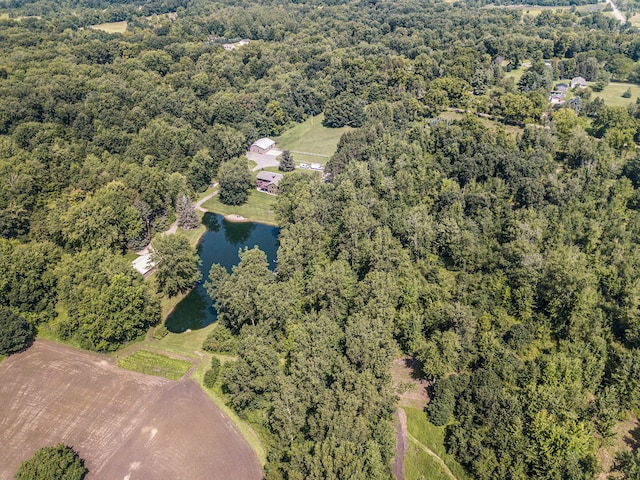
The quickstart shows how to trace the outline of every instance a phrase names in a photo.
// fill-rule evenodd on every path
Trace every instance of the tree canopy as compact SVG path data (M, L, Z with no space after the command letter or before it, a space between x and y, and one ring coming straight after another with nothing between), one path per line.
M54 447L44 447L35 452L32 458L22 463L17 472L15 478L17 480L82 480L88 471L84 466L84 462L72 448L59 443Z

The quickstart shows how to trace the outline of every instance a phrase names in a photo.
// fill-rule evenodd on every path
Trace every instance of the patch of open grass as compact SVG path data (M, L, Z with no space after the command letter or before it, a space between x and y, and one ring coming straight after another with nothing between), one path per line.
M90 28L96 30L100 30L109 33L124 33L127 29L127 21L121 21L119 22L113 22L98 24L90 26Z
M323 126L324 114L320 114L305 121L286 131L280 136L275 138L279 149L290 150L296 162L310 162L324 164L330 156L335 153L339 140L343 133L353 129L347 126L340 128L328 128Z
M218 196L214 196L203 204L203 207L209 211L223 215L235 214L240 215L252 221L273 225L277 225L274 208L277 198L276 196L254 190L251 190L248 200L245 204L238 206L225 205L220 201Z
M629 104L635 103L637 98L640 97L640 86L635 84L611 82L600 92L593 92L592 97L593 99L597 96L601 97L607 106L625 106ZM631 89L631 98L623 98L622 95L627 89Z
M466 480L470 478L462 465L459 464L453 456L446 453L444 442L445 427L438 427L429 422L424 412L419 409L405 407L404 409L407 415L407 425L408 433L415 437L415 438L441 458L458 480ZM441 471L436 462L429 457L432 467L425 463L423 468L431 468L436 467ZM408 440L407 451L415 446L410 440ZM424 457L415 455L411 461L416 462ZM424 478L440 478L428 476ZM407 479L413 478L408 476Z
M405 452L404 465L404 476L405 480L450 480L450 478L438 463L429 455L410 441L408 441L407 447Z
M129 356L118 359L118 366L122 368L139 372L150 375L160 376L173 380L177 380L186 374L191 366L191 363L187 361L173 358L146 350L139 350Z
M496 130L498 127L503 127L506 132L515 135L522 133L523 129L517 126L503 124L497 121L486 118L480 117L476 117L483 125L492 130ZM450 111L445 111L438 116L443 119L458 120L462 119L464 116L464 114L456 112Z

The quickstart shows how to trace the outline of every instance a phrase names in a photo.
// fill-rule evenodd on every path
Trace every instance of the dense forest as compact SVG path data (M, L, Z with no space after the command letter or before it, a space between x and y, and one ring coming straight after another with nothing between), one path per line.
M273 2L265 0L152 2L10 0L0 11L0 296L3 354L28 344L34 329L46 328L91 350L111 351L138 337L161 319L157 296L122 256L127 250L142 247L172 222L179 204L207 187L222 165L231 167L252 142L324 111L326 125L358 127L343 137L324 177L290 175L284 179L276 210L281 228L277 274L270 272L263 252L246 249L231 274L215 265L206 283L222 324L206 344L210 350L236 353L238 361L223 365L220 375L227 400L240 415L259 425L268 449L267 479L389 479L395 449L390 368L394 356L414 355L433 384L433 398L425 413L435 425L446 425L446 447L475 479L591 479L600 469L595 453L626 414L640 409L640 208L639 103L610 107L597 94L610 80L640 82L640 34L599 11L549 10L530 16L517 9L483 8L481 3L378 0ZM593 83L560 108L552 109L547 99L557 80L576 76ZM89 28L93 23L128 20L126 33L112 34ZM626 454L616 465L632 479L640 464L637 454ZM251 44L225 52L222 42L248 38ZM468 113L455 120L440 118L449 109ZM167 288L179 291L184 287L167 279ZM515 69L525 70L520 78L508 74Z

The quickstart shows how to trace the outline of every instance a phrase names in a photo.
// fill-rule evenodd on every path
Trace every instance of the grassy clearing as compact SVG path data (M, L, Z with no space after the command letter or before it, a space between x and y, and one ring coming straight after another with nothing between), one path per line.
M122 21L118 22L113 22L98 24L90 26L91 29L103 31L109 33L124 33L127 29L127 21Z
M593 99L597 96L601 97L607 106L625 106L629 104L635 103L640 96L640 86L635 84L627 83L619 83L611 82L600 92L593 92L592 97ZM622 95L629 87L631 90L631 98L623 98Z
M303 152L320 155L319 157L293 153L294 159L299 162L306 161L325 164L329 157L335 153L339 140L343 133L353 129L347 126L340 128L327 128L322 125L324 114L317 115L319 116L312 117L290 129L275 139L280 149L287 149L292 151Z
M508 133L515 135L522 133L523 129L519 127L512 125L508 125L486 118L480 117L476 117L483 125L492 130L496 130L498 127L502 127ZM464 114L456 112L450 111L446 111L438 116L443 119L458 120L463 119Z
M10 17L8 13L0 13L0 20L8 20Z
M223 204L216 195L204 203L203 207L209 211L223 215L236 214L240 215L252 221L273 225L277 225L274 208L277 197L269 194L252 190L246 203L239 206L231 206Z
M446 453L444 445L444 427L436 427L427 420L426 416L422 410L413 408L404 408L407 415L407 423L408 433L412 435L441 458L449 468L458 480L466 480L470 478L462 466L456 461L454 457ZM410 461L414 463L411 468L419 472L435 468L443 474L444 473L434 460L429 457L429 462L419 465L414 465L423 457L413 452ZM414 444L409 439L408 443L407 452L413 451ZM436 476L427 476L423 478L441 478ZM417 478L422 477L411 477L407 475L406 479ZM405 468L408 468L407 462L405 459Z
M191 363L187 361L173 358L146 350L139 350L129 356L118 359L118 366L122 368L139 372L150 375L160 376L173 380L177 380L186 374L191 366Z
M438 463L429 455L410 441L409 440L405 454L404 465L405 473L404 480L450 480L450 478Z

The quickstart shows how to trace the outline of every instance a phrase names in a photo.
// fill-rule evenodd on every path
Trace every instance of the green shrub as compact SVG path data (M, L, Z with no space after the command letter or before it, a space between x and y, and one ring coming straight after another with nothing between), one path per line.
M220 367L221 364L219 359L216 357L212 357L211 362L211 368L214 370L219 371Z
M169 332L167 328L163 325L160 325L155 329L153 334L153 338L157 340L161 340L162 338L166 337Z
M622 98L630 98L632 94L631 89L629 88L622 94Z
M5 355L17 352L28 346L32 343L34 335L32 326L21 316L15 313L10 309L2 307L0 310L0 354Z
M210 389L214 386L217 380L218 374L218 370L210 369L205 372L203 382L205 386L206 387Z
M219 324L209 333L209 334L203 343L203 350L214 353L233 354L236 352L236 340L228 329Z

